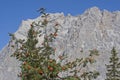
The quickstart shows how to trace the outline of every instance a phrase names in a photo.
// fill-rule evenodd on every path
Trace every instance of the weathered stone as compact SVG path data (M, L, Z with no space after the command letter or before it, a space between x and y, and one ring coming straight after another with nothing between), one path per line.
M120 11L114 12L109 12L105 10L104 11L100 11L96 6L85 11L82 15L74 16L69 15L65 17L63 13L60 13L50 14L48 18L50 22L47 27L48 34L49 33L53 31L53 25L55 25L57 23L61 24L58 26L59 32L58 30L58 35L52 46L56 47L56 54L55 58L57 59L57 56L63 54L67 54L68 56L68 61L73 60L76 58L86 57L88 55L88 51L91 49L98 49L100 54L97 58L96 56L97 61L95 64L91 65L90 64L89 70L97 70L100 72L100 76L95 80L104 80L105 78L106 69L105 64L107 64L109 60L110 52L113 46L116 47L119 53L118 57L119 56L120 58ZM0 80L19 80L19 77L18 79L17 75L20 71L19 64L20 66L20 62L19 62L14 58L9 56L14 52L15 49L14 49L9 46L15 43L13 42L9 42L9 44L4 47L0 53ZM41 17L37 17L39 18L31 20L30 19L26 21L23 21L19 29L15 32L15 36L19 39L26 39L27 33L30 27L30 25L33 21L37 22L43 19ZM38 47L43 40L44 39L38 37L39 41ZM36 29L40 29L39 25ZM83 50L83 53L81 53L81 50ZM43 31L45 30L43 29L42 29Z

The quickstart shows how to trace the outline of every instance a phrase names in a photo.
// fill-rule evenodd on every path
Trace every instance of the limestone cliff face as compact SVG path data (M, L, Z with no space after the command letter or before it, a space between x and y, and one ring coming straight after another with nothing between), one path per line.
M97 61L95 64L91 65L90 64L89 70L97 70L100 72L100 76L95 80L104 80L105 78L106 69L105 64L107 64L109 60L110 52L113 46L117 48L119 55L118 55L120 58L120 11L113 12L109 12L106 10L100 11L96 6L85 11L82 15L74 16L69 15L65 16L64 15L63 13L59 13L51 14L49 15L48 19L50 22L47 29L48 33L53 31L53 25L57 24L55 23L61 24L58 26L58 30L59 29L57 38L52 45L52 46L56 47L56 59L59 54L67 54L68 56L68 60L74 60L75 58L79 58L87 56L90 49L95 49L99 50L99 54L101 54L97 57L95 57ZM14 49L9 46L15 43L13 42L9 42L9 44L4 47L0 53L0 80L19 80L19 78L17 76L20 70L19 67L20 62L15 59L15 58L9 56L14 52ZM27 33L30 27L30 25L33 21L37 22L43 20L41 19L43 18L39 17L35 19L30 19L26 21L23 21L21 25L17 31L15 32L15 36L19 39L26 39ZM42 37L39 38L39 46L43 39ZM39 25L36 29L40 29ZM83 50L83 53L81 53L81 50Z

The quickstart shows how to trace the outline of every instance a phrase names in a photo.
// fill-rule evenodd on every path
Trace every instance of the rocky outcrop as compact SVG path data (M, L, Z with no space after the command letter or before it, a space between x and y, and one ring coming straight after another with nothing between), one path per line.
M100 11L96 6L85 11L82 15L74 16L69 15L65 16L64 15L63 13L58 13L50 14L48 18L48 19L50 22L47 27L49 27L47 29L48 33L53 31L53 24L54 26L57 22L59 24L58 29L58 35L56 39L52 45L54 47L56 47L56 55L55 57L59 55L60 54L67 54L68 56L68 60L73 60L76 58L86 57L88 54L90 49L96 49L98 50L100 55L97 57L95 57L97 61L95 64L91 65L90 64L89 70L97 70L100 72L100 76L95 80L104 80L105 78L106 69L105 64L107 64L109 60L110 52L113 46L117 48L119 55L118 55L120 58L120 11L112 12L110 12L106 10ZM18 79L17 75L20 71L19 66L20 64L21 63L14 58L9 56L14 52L15 49L9 46L15 43L10 41L9 44L4 47L0 53L0 80L19 80L19 77ZM16 38L21 39L26 39L27 33L30 27L30 25L33 21L37 22L43 20L41 19L43 18L39 17L35 19L30 19L26 21L23 21L21 25L17 31L15 33ZM42 37L39 38L39 45L43 39ZM39 25L36 29L40 29ZM83 53L81 53L81 50L83 50Z

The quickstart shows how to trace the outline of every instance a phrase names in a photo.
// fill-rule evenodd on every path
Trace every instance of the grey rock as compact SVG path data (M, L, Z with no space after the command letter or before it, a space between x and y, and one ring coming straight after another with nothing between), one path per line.
M94 64L90 65L91 66L87 69L90 70L97 70L100 72L100 76L95 80L104 80L106 76L105 77L106 70L105 63L106 65L109 61L110 52L113 46L116 47L117 50L119 54L118 56L120 59L120 11L112 12L110 12L106 10L101 11L96 7L94 7L87 10L81 15L76 16L72 16L69 14L68 16L64 16L64 14L62 13L56 13L52 14L52 12L49 16L48 19L50 22L47 27L47 32L50 33L54 31L53 26L54 25L57 23L59 23L58 29L59 29L57 38L56 39L53 44L50 44L57 49L54 58L59 61L58 56L59 55L65 54L68 55L68 60L71 61L77 59L75 58L87 57L85 56L89 55L89 50L93 49L97 49L98 50L100 55L97 57L94 58L98 61ZM16 49L11 48L10 46L14 44L14 41L10 41L2 50L0 53L0 80L19 80L19 77L18 79L17 75L20 71L19 65L20 67L20 62L14 58L9 56L12 55L15 50ZM30 19L22 22L22 23L18 30L14 33L17 39L26 39L27 33L30 28L30 24L35 21L36 22L42 21L43 20L40 15L40 17L39 17L35 19ZM43 32L43 36L39 38L38 36L38 40L39 40L38 46L42 44L44 34ZM37 25L36 30L40 30L44 31L44 29L42 29L38 26ZM83 50L83 53L81 53L81 50Z

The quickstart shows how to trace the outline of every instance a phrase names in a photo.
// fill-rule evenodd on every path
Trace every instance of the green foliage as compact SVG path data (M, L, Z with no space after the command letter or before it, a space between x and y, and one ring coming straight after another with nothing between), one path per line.
M96 79L99 74L99 72L94 71L92 72L91 70L90 72L86 72L81 75L81 77L85 80L91 80Z
M21 71L22 72L18 75L21 79L22 80L80 80L82 79L87 80L96 79L99 74L98 72L94 71L87 71L82 72L82 70L83 68L87 68L88 67L87 65L88 63L92 64L95 61L93 57L94 55L98 54L98 51L96 50L90 50L90 54L87 58L83 59L84 58L78 59L74 60L76 61L69 62L63 65L61 65L61 62L67 57L61 55L58 57L61 61L60 62L56 62L56 60L50 58L50 55L54 55L55 53L55 48L52 47L48 44L51 43L52 43L55 38L56 38L58 29L57 28L53 28L55 29L53 33L49 34L46 34L46 29L45 31L44 40L41 47L36 47L36 46L38 42L37 36L42 33L40 32L42 31L37 31L36 32L35 27L40 25L34 22L29 26L31 27L28 32L27 40L16 40L16 44L19 45L15 52L11 55L20 61L21 61L21 67L20 65ZM46 28L49 21L48 22L47 16L48 16L44 11L46 10L42 9L41 10L42 16L44 20L41 23L40 28ZM59 74L60 72L64 72L69 70L67 69L69 69L73 70L69 72L74 74L71 76L60 77ZM77 75L77 73L81 73L81 72L83 73L81 75ZM79 69L76 68L79 66ZM55 24L55 26L59 26L57 25ZM14 46L13 44L12 46Z
M106 64L107 70L106 76L107 76L106 80L120 80L120 65L119 58L117 56L118 53L117 53L115 48L113 46L113 49L111 51L111 55L109 63L111 64L107 65Z

